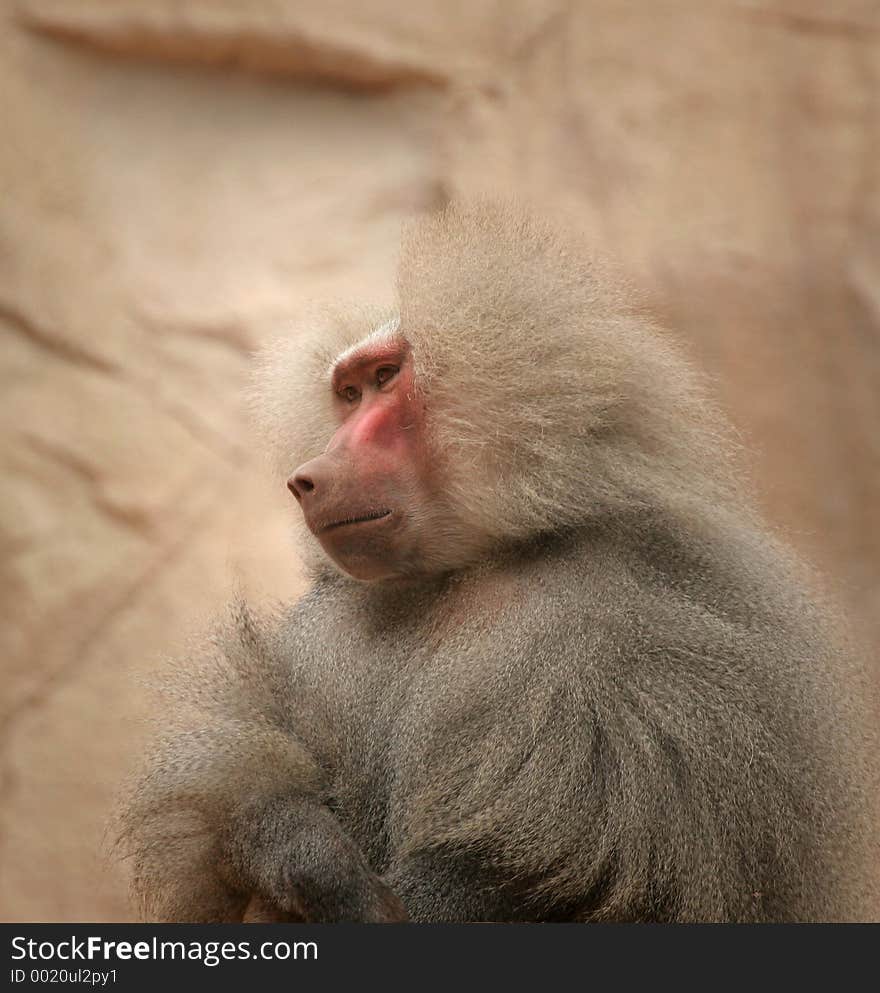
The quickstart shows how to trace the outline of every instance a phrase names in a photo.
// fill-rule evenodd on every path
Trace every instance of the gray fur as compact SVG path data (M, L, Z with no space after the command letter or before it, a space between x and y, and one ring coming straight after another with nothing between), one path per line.
M355 920L795 921L867 919L877 912L870 881L870 750L862 673L808 572L758 519L737 479L726 426L678 350L635 310L606 267L517 209L479 204L448 209L405 235L399 282L401 332L410 343L445 484L424 516L435 533L421 574L368 585L340 575L310 547L314 585L299 602L260 619L238 604L172 696L170 726L127 802L120 831L144 917L162 920L241 920L251 896L277 910L280 919ZM275 346L263 369L258 403L284 473L321 450L330 431L326 376L329 360L389 315L385 308L325 320L313 358Z

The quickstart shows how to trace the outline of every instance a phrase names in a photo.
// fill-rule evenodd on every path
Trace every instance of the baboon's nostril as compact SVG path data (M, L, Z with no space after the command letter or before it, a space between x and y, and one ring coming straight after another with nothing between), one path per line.
M301 500L303 495L314 490L314 483L309 477L303 474L296 474L287 481L287 487L297 500Z

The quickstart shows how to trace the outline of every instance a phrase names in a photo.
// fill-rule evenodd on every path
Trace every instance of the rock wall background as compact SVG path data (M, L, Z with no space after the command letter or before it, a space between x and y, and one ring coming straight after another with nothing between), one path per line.
M99 854L113 791L139 751L144 673L181 646L239 582L251 596L293 595L301 585L287 535L288 503L254 455L237 392L246 377L248 351L316 295L372 296L388 284L400 220L462 191L508 187L577 218L638 272L661 310L709 368L755 459L768 513L829 576L876 647L880 640L880 8L871 0L466 0L239 0L5 0L0 7L0 632L0 917L6 920L120 920L129 918L120 871Z

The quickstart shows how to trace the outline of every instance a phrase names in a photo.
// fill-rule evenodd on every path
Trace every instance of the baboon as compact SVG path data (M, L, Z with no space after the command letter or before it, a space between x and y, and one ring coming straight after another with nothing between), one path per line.
M298 602L259 613L237 602L172 692L167 726L127 802L120 833L145 918L166 921L298 920L315 922L810 921L865 919L869 915L867 793L870 766L861 669L809 572L759 518L726 424L692 368L611 268L579 243L518 206L481 202L450 205L404 231L394 308L326 310L289 343L269 348L258 377L257 413L298 507L311 586Z

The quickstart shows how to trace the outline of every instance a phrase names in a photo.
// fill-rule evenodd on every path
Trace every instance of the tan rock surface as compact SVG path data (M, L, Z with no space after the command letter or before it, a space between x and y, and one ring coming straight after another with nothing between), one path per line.
M0 460L0 660L0 919L118 921L128 914L121 873L98 854L113 794L139 750L144 678L164 655L176 652L239 583L256 596L295 595L301 582L287 536L288 504L255 454L239 398L249 350L317 295L372 296L387 289L400 219L457 191L509 187L579 219L647 281L661 310L708 365L749 446L769 512L827 572L875 643L880 644L880 18L876 3L787 0L619 2L425 2L138 0L27 0L0 11Z

